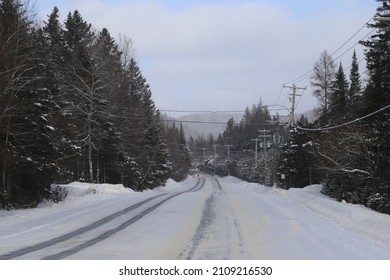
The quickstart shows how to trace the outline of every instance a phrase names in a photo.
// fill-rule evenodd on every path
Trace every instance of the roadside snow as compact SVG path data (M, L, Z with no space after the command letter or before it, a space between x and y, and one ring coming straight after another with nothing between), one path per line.
M390 216L375 212L363 206L341 203L321 194L322 185L314 185L301 189L291 189L287 190L267 187L242 181L233 177L218 178L221 188L216 185L214 178L206 176L206 184L200 191L185 193L170 200L131 226L117 233L113 236L70 257L74 259L178 259L182 258L237 259L390 259ZM165 193L170 194L178 193L193 188L198 178L188 177L185 181L178 183L169 179L165 186L139 193L118 185L81 183L77 182L61 186L69 192L67 198L60 203L44 202L37 209L0 211L0 255L66 234L142 201ZM117 225L132 217L126 214L119 218L120 221L105 225L93 232L64 244L58 244L61 250L87 240L97 234ZM57 245L45 251L41 250L22 257L29 259L39 259L49 254L50 250L56 250Z
M233 177L225 179L232 183L241 185L241 187L259 194L264 194L272 196L278 196L284 200L289 201L298 206L303 207L334 222L342 228L358 233L363 234L379 244L390 245L390 216L385 214L379 213L361 205L345 203L341 203L321 193L323 186L318 184L308 186L304 188L292 188L288 190L273 187L271 188L252 183L245 182Z
M56 185L68 191L68 194L67 199L72 199L76 197L80 197L91 194L102 194L123 193L134 193L134 191L128 188L125 188L123 185L119 184L115 185L109 184L96 184L76 182L75 182L65 185Z

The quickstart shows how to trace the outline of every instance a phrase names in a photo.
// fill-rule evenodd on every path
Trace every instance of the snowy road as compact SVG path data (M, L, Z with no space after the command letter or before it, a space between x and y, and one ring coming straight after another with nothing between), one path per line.
M244 182L232 177L219 178L207 177L191 178L181 183L170 181L166 187L142 193L136 193L118 186L81 186L75 185L69 188L70 194L66 201L58 204L49 204L33 210L0 211L0 259L216 259L220 260L227 259L390 259L390 216L377 213L360 206L339 203L321 194L319 186L312 186L302 189L281 190Z

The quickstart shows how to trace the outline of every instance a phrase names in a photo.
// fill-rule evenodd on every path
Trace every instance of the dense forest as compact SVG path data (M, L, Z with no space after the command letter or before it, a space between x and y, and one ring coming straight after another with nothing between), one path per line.
M43 199L55 195L50 188L51 183L66 183L74 180L101 183L120 183L138 191L163 185L169 177L184 178L176 169L181 157L187 157L176 151L180 145L185 145L183 137L170 137L167 144L165 137L173 134L164 131L159 114L152 99L151 90L133 55L131 39L122 38L119 45L106 28L97 30L84 20L78 11L69 12L64 22L59 22L60 11L55 7L45 22L38 25L28 4L17 0L0 0L0 169L1 173L0 192L0 204L1 208L34 206ZM187 175L189 162L186 158L181 167ZM168 146L175 150L170 152Z
M319 102L318 117L314 123L310 123L304 116L297 122L287 124L277 116L271 116L267 106L260 103L247 109L243 118L238 124L232 119L227 123L225 131L215 139L211 135L207 137L190 138L188 143L199 169L204 171L221 175L233 175L249 181L264 184L270 186L275 185L286 188L301 188L313 183L321 183L325 186L322 192L341 201L363 204L377 211L390 214L390 44L390 21L376 21L367 25L375 31L367 40L359 42L365 47L366 74L365 83L360 75L358 59L354 51L348 79L342 64L336 65L333 59L326 50L321 53L318 61L314 65L310 83ZM380 18L390 17L390 0L377 0L380 4L375 15Z

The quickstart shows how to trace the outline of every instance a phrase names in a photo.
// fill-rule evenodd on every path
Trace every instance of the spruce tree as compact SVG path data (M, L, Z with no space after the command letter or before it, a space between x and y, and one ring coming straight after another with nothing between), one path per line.
M362 93L362 89L361 78L359 71L359 65L357 61L356 51L355 50L352 57L352 61L350 73L349 77L350 81L350 86L348 92L347 101L348 111L353 111L353 107L358 108L357 103Z
M340 64L339 69L335 75L335 79L332 83L329 99L329 112L328 116L332 119L332 123L336 123L345 120L345 114L347 107L347 99L349 84L347 80L341 63Z
M277 171L279 175L284 174L284 179L278 178L279 184L286 188L302 188L307 186L315 181L313 166L314 161L313 154L313 143L310 135L306 132L299 130L294 127L292 127L289 131L288 137L281 149ZM306 119L301 118L302 122L298 122L298 126L305 126Z
M368 25L370 28L374 28L376 31L374 35L371 35L370 39L361 42L366 48L365 54L367 62L367 71L369 78L367 88L365 92L365 100L367 111L374 111L390 103L390 94L389 90L390 86L390 48L389 44L390 36L390 31L389 22L378 21ZM390 2L387 0L376 0L382 4L377 9L376 17L390 17Z
M96 119L100 124L100 131L96 149L96 181L101 182L120 183L121 173L120 162L123 160L119 146L119 129L117 125L121 120L116 121L120 99L120 84L122 81L123 71L121 63L121 53L118 49L118 46L105 27L99 33L92 47L95 62L98 66L99 70L99 78L102 81L99 89L101 98L100 103L100 111Z
M164 184L168 178L170 173L170 166L168 160L168 152L165 140L162 134L162 128L159 114L156 109L153 101L151 97L151 92L149 86L145 82L142 97L142 101L144 113L141 122L145 128L142 132L140 142L143 149L141 156L142 158L143 177L138 189L143 190L148 188L151 189Z

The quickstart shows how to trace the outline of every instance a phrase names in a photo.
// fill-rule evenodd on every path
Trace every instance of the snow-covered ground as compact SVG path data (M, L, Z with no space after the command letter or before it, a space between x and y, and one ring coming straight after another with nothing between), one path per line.
M59 204L43 203L36 209L28 210L0 211L0 259L148 259L338 259L381 259L390 260L390 216L375 212L362 206L340 203L320 193L321 185L315 185L300 189L282 190L245 182L233 177L217 178L207 176L192 178L180 183L169 180L167 186L138 194L119 185L97 185L74 183L66 186L69 193L67 199Z

